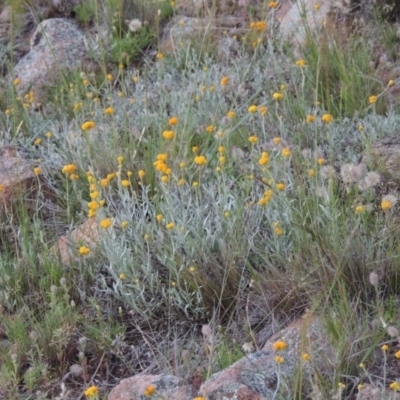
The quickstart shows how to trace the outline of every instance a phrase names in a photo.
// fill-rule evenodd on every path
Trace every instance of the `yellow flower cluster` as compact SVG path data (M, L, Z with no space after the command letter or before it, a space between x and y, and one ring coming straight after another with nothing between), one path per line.
M258 162L260 166L261 165L263 166L267 164L268 164L269 160L269 156L267 152L262 152L262 155Z
M194 163L198 165L203 165L207 164L207 160L205 156L201 155L200 156L196 156L194 159Z
M254 22L254 21L250 23L250 29L254 29L260 32L264 31L267 27L267 23L264 21L260 21Z
M171 130L165 130L162 135L165 139L170 140L175 136L175 133Z
M95 122L91 121L87 121L85 122L81 125L81 129L84 131L92 129L96 126Z
M143 396L149 397L151 396L155 393L156 389L155 385L151 385L147 386L143 393L145 395Z
M85 390L84 395L89 398L89 399L94 397L98 395L98 388L96 386L92 386Z
M272 189L270 189L264 192L264 197L261 198L258 202L259 205L262 206L263 206L269 203L272 197L273 193L274 193Z
M167 160L168 156L166 153L161 153L157 155L157 159L156 160L153 164L157 170L164 174L161 178L163 182L167 182L168 181L168 177L171 173L171 169L166 165L165 161Z

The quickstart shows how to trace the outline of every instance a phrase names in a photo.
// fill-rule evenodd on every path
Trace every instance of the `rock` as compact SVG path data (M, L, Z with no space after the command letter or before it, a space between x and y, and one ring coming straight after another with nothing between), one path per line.
M321 29L325 20L326 20L331 7L331 1L322 0L306 0L304 1L296 1L291 8L282 19L280 27L280 30L283 37L292 41L297 44L304 44L306 37L309 32L314 33L317 29ZM318 11L314 8L319 6Z
M210 400L238 399L265 400L276 398L278 381L277 371L280 367L281 378L290 386L295 371L302 359L301 355L306 352L312 357L315 350L316 355L322 348L325 355L329 355L330 349L322 338L324 332L320 320L316 317L308 317L294 322L277 335L272 336L267 342L261 351L250 354L238 361L228 368L211 376L200 388L200 395ZM274 350L273 345L278 340L284 341L287 345L287 349L279 353L284 359L284 363L278 365L275 359L278 353ZM281 395L286 395L283 391Z
M357 400L380 400L386 398L388 394L389 391L390 393L390 397L387 397L393 400L397 400L400 399L400 394L394 393L396 392L387 390L386 392L386 397L385 395L381 389L371 384L364 384L362 388L357 395Z
M297 48L297 52L306 42L307 37L311 36L315 38L318 34L327 32L334 37L339 37L347 38L347 20L342 18L340 20L335 17L335 13L339 12L343 15L348 15L350 11L345 0L339 0L332 2L332 0L297 0L287 12L281 18L280 31L283 38L289 40Z
M95 64L90 59L87 50L84 37L75 24L66 19L57 18L42 21L36 29L33 34L30 41L30 51L18 63L14 69L15 78L19 78L20 82L16 87L20 95L33 90L36 100L42 100L45 93L45 88L58 82L63 73L84 69L86 70L95 68Z
M215 28L214 22L210 19L206 18L198 18L182 16L177 16L173 17L164 30L163 36L160 45L160 51L163 53L167 53L175 51L178 46L185 46L189 43L194 43L200 40L202 43L208 35L211 35Z
M13 146L4 146L0 148L0 216L6 213L12 213L13 211L14 203L19 200L26 200L26 193L32 190L32 188L35 184L35 175L33 170L34 166L31 161L19 153L17 148Z
M0 14L0 23L7 23L11 22L12 11L11 6L8 6L4 7Z
M378 169L385 177L400 183L400 137L394 137L381 140L374 144L367 155L364 156L363 161L372 169Z
M160 395L159 398L163 398L177 400L192 400L195 395L195 389L183 379L178 377L164 374L159 375L138 375L122 380L119 385L114 388L110 393L107 400L140 400L145 398L143 394L146 388L150 385L154 385L158 394Z
M62 263L66 264L77 256L79 247L85 246L92 250L94 249L99 241L99 232L97 223L95 219L91 218L86 221L67 234L62 236L53 246L49 252L59 259Z
M292 323L278 334L273 335L266 343L262 349L243 358L224 370L214 374L205 382L201 386L197 394L198 385L191 385L181 378L167 375L139 375L122 380L120 384L111 391L108 400L139 400L145 389L151 384L156 386L158 393L168 399L181 400L191 400L196 396L200 396L210 400L236 399L241 400L269 400L277 397L278 381L284 382L290 387L291 383L296 377L296 368L302 364L303 372L312 376L316 369L320 373L324 371L324 363L328 358L332 363L336 353L326 338L327 336L320 319L316 316L306 314L304 317ZM279 353L273 348L276 341L283 341L287 344L287 348ZM279 398L290 398L285 396L284 385L280 385ZM278 365L275 358L278 354L284 358L284 362ZM311 361L304 361L302 357L304 353L309 354ZM280 373L280 379L277 374L279 367ZM304 386L304 390L310 389Z

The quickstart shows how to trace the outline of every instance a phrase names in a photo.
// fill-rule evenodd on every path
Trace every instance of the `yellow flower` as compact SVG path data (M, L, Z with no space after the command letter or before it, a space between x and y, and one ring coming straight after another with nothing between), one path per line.
M89 130L95 127L96 126L95 122L91 121L87 121L82 124L81 129L84 131Z
M224 156L220 156L219 159L220 164L224 164L226 161L226 157Z
M50 132L48 132L45 134L47 138L51 138L53 136L52 132L48 131Z
M220 85L222 86L226 86L229 80L229 78L225 76L221 79Z
M281 351L286 349L287 347L287 346L286 342L282 341L278 341L273 344L273 347L276 352L277 351Z
M262 206L266 205L270 200L270 198L268 197L264 197L262 198L258 201L258 203L261 207Z
M326 160L323 158L318 158L317 163L322 166L323 165L324 165Z
M168 182L169 179L167 175L165 175L161 177L161 181L164 183Z
M112 219L108 218L106 219L105 219L100 222L100 226L105 229L108 229L111 225L111 220Z
M89 248L85 246L81 246L79 249L79 253L82 255L88 255L90 253L90 249Z
M257 112L258 108L256 105L252 105L248 108L248 112L250 113L254 113Z
M281 236L283 232L279 224L279 222L275 222L274 225L274 229L275 233L277 236ZM276 342L274 345L275 346ZM279 343L278 341L277 343ZM282 343L284 343L283 341ZM286 347L286 344L285 345Z
M265 165L268 164L269 160L269 157L267 152L262 152L262 155L258 162L260 166L261 165Z
M65 165L62 169L62 173L68 175L72 173L76 170L77 167L76 166L72 164L67 164L69 165Z
M162 214L158 214L156 217L157 221L160 222L163 220L164 216Z
M228 117L232 119L233 118L235 117L236 113L232 111L229 111L227 114Z
M373 95L369 97L369 102L370 104L374 104L377 100L377 96Z
M171 125L176 125L178 122L178 118L176 117L172 117L171 119L170 117L168 124Z
M84 86L88 86L90 83L88 79L85 79L82 81Z
M114 108L110 107L109 107L105 109L104 112L107 115L113 115L115 112Z
M100 184L102 187L106 187L109 183L109 180L105 178L100 180Z
M284 362L284 358L280 356L276 356L275 359L275 361L279 364L283 363Z
M105 202L105 200L100 200L99 202L100 206L104 206Z
M145 171L143 170L139 170L138 173L139 178L142 179L145 175Z
M167 229L170 230L174 228L175 226L175 225L172 221L170 224L169 222L166 226Z
M215 126L211 125L210 125L206 127L206 131L209 133L211 133L215 131Z
M15 78L17 79L14 79L13 83L15 87L16 86L19 85L21 81L19 78Z
M194 163L198 164L199 165L205 165L207 162L207 160L205 156L196 156L194 159Z
M128 180L122 180L121 182L121 186L126 187L130 186L130 181Z
M315 4L314 6L314 10L317 11L320 9L320 5L319 4Z
M274 92L276 93L273 93L273 98L278 101L283 99L284 96L282 96L284 95L278 92Z
M95 191L91 193L90 196L92 199L95 199L99 197L99 192L97 191Z
M95 211L90 209L88 212L88 217L91 218L96 216L96 212Z
M302 359L305 361L309 361L310 359L310 355L307 353L305 353L302 355Z
M198 146L193 146L192 148L192 152L195 153L197 153L199 150Z
M281 141L281 138L279 137L275 137L272 139L275 145L279 145Z
M297 66L302 67L306 65L306 61L303 59L299 59L301 60L297 60L296 63Z
M308 172L309 177L314 177L315 175L316 174L314 169L309 169Z
M324 114L321 118L322 122L327 123L331 123L333 121L333 117L332 115L327 113L328 114Z
M159 52L158 54L157 52L156 58L160 60L164 59L164 55L163 54Z
M195 181L192 183L192 185L195 189L196 188L199 186L199 182Z
M126 275L123 273L122 272L119 276L119 279L122 280L126 279Z
M389 387L393 390L396 391L400 390L400 386L398 382L395 382L391 383Z
M365 207L363 205L359 205L355 208L355 212L358 214L359 214L363 213L365 211Z
M98 395L98 388L96 386L92 386L85 390L84 395L89 398L90 398L94 397Z
M277 3L279 2L272 1L270 2L269 2L268 6L270 7L268 8L273 8L273 9L277 8L279 4Z
M107 80L111 81L113 78L112 74L107 74L106 79L107 77Z
M4 186L0 184L0 192L4 191Z
M345 388L345 384L344 384L341 382L339 382L338 385L338 387L342 389Z
M42 140L43 139L39 138L35 140L34 143L35 146L39 146L41 144Z
M121 228L124 229L128 226L128 222L126 221L122 221L121 224Z
M315 121L316 117L313 115L307 115L306 119L306 123L310 123Z
M153 385L149 385L144 391L143 393L146 397L150 397L151 396L155 393L156 389L157 388Z
M71 180L78 180L79 179L79 175L75 174L71 174L70 177Z
M175 134L174 133L173 131L169 130L168 131L164 131L163 134L162 134L165 139L169 140L173 138Z
M251 142L253 144L257 142L258 142L258 137L254 136L250 136L248 139L250 143Z
M225 152L225 148L223 146L219 146L218 148L218 152L220 153L224 153Z
M35 175L39 175L43 172L42 171L40 167L36 167L35 169L34 167L34 171Z
M395 83L395 81L391 79L390 81L389 79L388 86L390 87L394 85Z
M385 344L385 346L384 344L381 348L383 352L384 350L384 352L388 350L389 348L389 346Z
M392 203L389 201L383 201L382 200L381 205L382 210L386 211L387 210L391 208L392 207Z
M400 359L400 350L396 352L395 355L396 358Z
M88 208L93 211L95 211L99 208L99 204L95 201L92 201L88 203Z
M184 162L180 162L179 164L180 168L182 168L186 167L186 163Z
M215 86L210 86L209 90L211 91L209 92L214 92L215 90Z
M285 188L285 184L283 183L277 183L276 186L278 190L283 191Z
M179 178L178 185L179 186L185 185L183 184L186 182L185 179L181 178L180 180Z
M264 21L260 21L256 22L254 26L256 30L260 31L260 32L265 30L267 27L267 23Z
M290 156L291 154L291 152L289 148L286 148L282 149L282 155L286 158Z
M266 115L267 111L267 107L265 106L261 106L259 109L260 112L262 116Z

